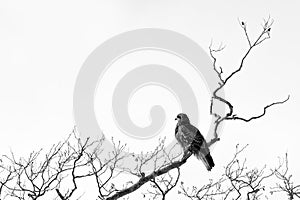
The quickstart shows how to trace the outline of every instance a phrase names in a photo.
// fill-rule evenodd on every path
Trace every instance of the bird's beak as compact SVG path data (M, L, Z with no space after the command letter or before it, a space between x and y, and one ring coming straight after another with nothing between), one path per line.
M175 119L176 120L178 120L177 116Z

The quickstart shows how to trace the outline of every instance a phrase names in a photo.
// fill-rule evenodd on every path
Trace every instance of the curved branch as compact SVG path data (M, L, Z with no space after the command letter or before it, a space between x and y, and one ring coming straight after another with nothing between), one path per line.
M289 100L290 96L285 100L272 103L264 107L264 112L260 115L251 117L248 119L242 118L244 117L239 117L234 114L234 107L229 101L222 97L217 94L226 84L232 77L242 70L245 61L254 48L259 45L266 40L270 38L270 34L272 23L273 25L273 20L269 18L264 21L261 32L253 43L252 43L249 35L247 30L246 23L242 21L242 22L239 21L240 25L242 28L246 37L249 47L248 49L242 58L238 68L234 71L228 76L224 79L222 76L223 71L221 66L220 68L220 72L217 68L217 59L214 54L223 50L225 47L221 45L216 49L212 49L212 42L209 47L210 55L213 60L213 66L214 70L217 74L220 80L219 87L215 89L211 98L210 113L212 115L215 117L214 138L208 142L209 146L220 140L218 136L218 129L221 123L226 120L241 120L246 122L263 117L265 115L268 108L278 104L283 104ZM225 116L221 116L213 111L214 100L220 101L226 105L229 109Z
M247 119L233 115L233 116L226 119L230 120L241 120L245 122L251 122L249 121L253 120L263 117L266 113L267 109L273 106L278 104L282 104L288 101L290 97L290 95L288 95L287 99L286 99L282 101L274 102L264 107L263 113L257 116L254 116Z

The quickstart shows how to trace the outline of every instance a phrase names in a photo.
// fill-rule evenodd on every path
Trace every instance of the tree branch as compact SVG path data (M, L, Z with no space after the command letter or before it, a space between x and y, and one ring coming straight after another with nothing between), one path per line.
M107 200L115 200L126 195L131 193L135 191L145 184L146 183L156 178L157 177L166 173L173 169L178 168L183 165L192 154L190 153L189 153L179 161L176 161L171 164L167 166L157 170L144 177L141 177L136 183L131 186L127 188L117 192L113 195L107 198Z
M245 122L249 122L253 120L258 119L262 117L266 114L267 109L275 105L282 104L289 100L290 96L288 96L285 100L272 103L264 107L263 113L259 115L251 117L248 119L242 117L238 117L234 112L234 107L229 101L222 97L217 94L237 73L241 71L244 66L245 61L254 48L259 45L266 40L270 38L270 34L272 23L273 25L273 20L269 18L265 20L262 26L262 30L253 43L252 43L249 35L247 29L246 22L239 22L243 30L249 45L248 49L242 58L238 68L225 78L222 77L223 71L222 67L217 67L217 59L215 53L221 52L226 47L221 44L217 49L212 48L212 42L209 47L211 57L213 61L213 66L214 70L217 74L220 80L219 85L214 91L212 97L211 96L210 114L215 117L214 138L209 141L208 144L210 146L216 142L220 140L218 133L218 129L221 123L227 120L240 120ZM215 100L219 101L223 103L228 107L228 111L225 116L221 116L213 111L213 107L215 102ZM220 70L217 69L220 68Z

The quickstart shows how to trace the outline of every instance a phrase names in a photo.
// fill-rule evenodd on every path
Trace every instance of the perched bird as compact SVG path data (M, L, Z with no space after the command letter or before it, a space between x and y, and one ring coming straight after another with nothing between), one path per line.
M187 115L183 113L179 113L175 119L176 120L178 121L175 131L175 136L177 140L183 149L185 155L189 152L190 152L203 162L207 170L210 171L215 165L210 153L207 143L202 135L198 129L190 123L190 121Z

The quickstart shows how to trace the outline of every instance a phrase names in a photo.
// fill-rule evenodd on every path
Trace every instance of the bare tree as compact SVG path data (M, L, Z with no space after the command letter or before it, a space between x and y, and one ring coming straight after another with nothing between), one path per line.
M0 179L0 200L1 200L3 196L6 196L6 187L14 177L10 167L7 167L4 163L3 165L3 161L4 160L0 159L0 176L1 174Z
M166 195L176 186L179 180L180 176L180 169L178 166L176 173L176 175L170 173L169 171L168 173L161 176L153 179L152 181L151 179L151 185L150 189L147 189L148 195L149 195L153 198L151 199L160 199L164 200L166 199Z
M225 174L226 178L230 181L230 185L232 186L232 193L236 196L235 199L240 199L238 198L242 197L243 191L245 195L247 200L254 199L258 199L262 195L265 190L265 185L263 185L263 181L273 176L275 174L272 172L266 173L265 170L266 166L265 166L261 169L254 168L249 170L246 166L246 159L243 160L245 161L240 162L240 160L236 157L244 150L245 146L241 149L240 148L239 150L237 146L236 152L232 161L226 166L225 170Z
M281 192L286 193L289 198L289 200L292 200L296 198L300 198L300 183L298 184L296 184L292 179L292 175L287 171L289 171L288 160L288 155L286 154L284 158L279 160L279 164L280 168L274 169L273 172L279 181L277 182L276 186L272 187L272 189L271 194Z
M192 200L211 200L242 199L251 200L268 199L269 194L268 190L271 190L271 194L279 192L283 192L287 194L290 200L299 197L299 191L300 185L296 185L291 179L292 176L287 174L288 170L288 165L287 158L274 169L269 169L267 170L265 166L260 169L256 168L251 168L247 167L246 158L241 160L240 155L248 145L241 148L237 144L235 153L232 160L224 167L224 172L217 181L210 180L210 182L201 186L194 186L190 187L183 183L181 184L179 193ZM271 179L278 184L274 187L268 186Z
M255 38L254 42L252 42L247 30L247 26L245 22L240 22L241 27L243 30L247 40L249 46L248 49L242 58L239 67L234 71L226 78L222 77L223 71L222 67L217 68L217 59L214 54L223 50L225 47L221 45L216 49L212 48L212 43L209 48L210 50L210 54L213 60L213 65L214 69L218 76L220 80L218 89L216 88L211 99L210 113L215 117L215 126L214 137L208 143L209 146L220 140L218 133L218 128L223 121L230 120L240 120L245 122L249 122L253 120L258 119L262 117L266 114L267 109L273 106L278 104L282 104L289 100L289 95L285 100L281 101L274 102L264 107L263 111L261 114L248 118L241 117L234 113L234 107L229 101L218 95L218 93L228 82L230 80L244 67L244 63L246 59L250 54L254 48L258 46L268 39L270 38L270 33L273 20L269 18L270 19L265 20L262 26L262 30L259 35ZM177 168L184 164L191 155L190 152L179 161L171 162L166 166L154 171L147 176L143 176L133 185L127 188L117 192L107 199L117 199L130 193L136 190L146 183L152 180L156 177L169 172L169 171ZM222 103L226 104L229 110L224 117L219 114L214 112L213 109L216 100Z
M98 199L112 200L122 198L140 189L143 185L147 185L149 189L142 195L149 196L154 199L166 199L167 194L180 182L181 194L191 199L215 199L220 196L224 199L229 198L229 196L235 194L237 200L245 190L247 199L258 199L264 189L262 182L274 174L282 180L286 181L285 177L286 173L281 173L276 169L269 174L265 174L264 169L248 171L245 169L244 164L238 161L237 156L243 149L236 152L235 156L232 161L228 164L222 177L215 182L212 181L200 188L194 186L191 190L185 187L183 182L179 181L181 173L180 168L189 158L192 154L188 153L183 156L171 152L175 146L167 153L164 147L164 140L161 140L158 145L153 151L136 156L136 165L135 169L128 169L123 166L124 157L133 156L125 151L126 145L119 142L112 141L114 149L107 155L103 159L103 137L97 141L83 141L73 132L72 134L74 142L70 142L71 138L69 137L64 141L55 145L45 154L41 150L30 154L28 158L16 158L14 154L2 157L9 164L0 164L1 169L0 188L0 199L6 197L18 199L38 199L50 193L58 199L62 200L77 199L81 196L78 192L78 180L92 177L98 190ZM209 146L220 140L218 130L221 123L227 120L239 120L247 122L263 117L266 113L267 109L275 105L284 103L289 100L289 96L284 100L271 103L265 106L262 113L249 118L240 117L234 111L234 106L227 100L219 95L218 93L244 66L245 61L253 50L269 38L273 22L270 18L264 21L261 31L256 38L252 41L247 30L247 26L245 22L240 22L240 26L244 32L248 44L248 48L241 59L240 63L236 70L224 77L222 67L218 67L216 53L221 52L225 47L222 45L215 49L212 43L209 47L210 55L213 61L213 68L219 78L219 85L215 90L211 98L210 113L215 119L214 136L208 143ZM225 104L228 108L228 112L223 117L221 114L214 112L214 107L217 102ZM121 183L117 181L124 173L132 175L131 180ZM290 184L287 191L292 191L293 196L299 195L298 185L292 189ZM149 172L144 170L144 167L154 160L153 170ZM230 181L230 187L223 188L223 184L226 181Z
M220 199L224 200L228 198L229 194L233 191L233 187L224 187L224 184L226 180L224 176L224 174L221 178L215 181L213 180L209 180L209 182L200 186L191 186L193 187L185 186L185 182L181 182L180 189L177 194L180 194L184 196L189 199L194 200L194 199L205 200Z
M253 50L253 49L257 47L265 41L270 38L271 27L273 24L273 20L269 18L263 22L262 26L262 30L258 36L252 41L249 35L246 22L240 22L240 25L243 30L247 40L248 44L248 49L244 54L237 69L231 73L228 77L223 77L223 69L221 66L217 67L217 59L215 54L224 50L226 48L222 44L217 48L213 48L212 42L209 47L210 55L213 60L213 67L219 78L219 87L214 90L211 100L210 113L216 118L215 123L215 127L214 138L210 141L209 145L210 145L220 140L218 136L218 129L221 123L227 120L240 120L245 122L249 122L253 120L258 119L262 117L266 114L267 109L273 106L278 104L282 104L289 100L289 95L285 100L281 101L274 102L270 104L265 106L262 113L258 115L247 118L241 117L234 113L234 107L229 101L218 95L218 93L237 73L241 71L244 66L245 61ZM221 116L213 111L215 100L219 101L227 105L229 110L225 116Z
M50 197L55 197L62 200L71 199L79 199L80 195L74 194L78 188L77 183L78 179L89 177L94 177L96 185L98 188L98 199L110 199L110 195L134 185L133 178L125 184L117 186L115 178L125 172L115 168L121 163L122 157L120 157L121 153L124 147L119 143L115 143L115 152L105 160L99 159L96 151L92 152L87 151L87 142L83 143L77 140L78 143L76 148L68 146L62 153L58 163L62 168L54 165L54 160L44 157L43 161L48 161L48 167L52 169L38 171L31 168L33 166L43 166L45 162L39 162L36 156L37 153L30 154L29 159L12 160L13 164L9 168L1 166L5 173L1 173L1 195L1 199L6 197L18 199L39 199L42 197L50 198L45 194L50 192ZM224 168L223 174L217 180L210 180L206 183L201 185L189 187L187 183L180 181L180 167L157 176L150 174L154 178L149 180L146 192L141 193L150 199L166 199L168 193L180 182L178 194L192 200L196 199L207 200L245 199L250 200L268 199L268 180L273 179L277 184L273 187L269 187L271 194L282 192L287 194L289 200L299 197L299 191L300 185L292 181L292 177L288 172L288 167L287 156L282 160L276 168L267 170L265 166L260 169L256 168L249 168L245 159L239 157L248 145L240 148L237 144L235 153L233 157ZM48 152L56 152L56 147L63 144L59 143ZM143 173L139 176L146 177ZM65 162L68 158L71 161ZM54 155L48 153L46 155ZM71 159L69 155L73 155ZM41 155L41 150L38 154Z
M44 155L42 150L32 152L27 158L17 158L11 151L11 155L3 155L2 161L7 163L6 165L2 164L0 167L2 168L1 176L5 171L6 175L4 181L1 181L1 190L5 190L6 194L4 195L17 199L38 199L42 197L47 193L56 191L61 199L69 199L77 188L76 179L83 177L79 176L75 176L75 170L88 164L87 160L82 159L84 153L89 146L93 144L88 142L88 140L83 143L79 139L75 137L76 140L75 145L70 142L70 137L75 135L74 130L73 133L64 141L52 146ZM61 185L62 181L71 175L72 181L72 188L63 195L58 189Z

